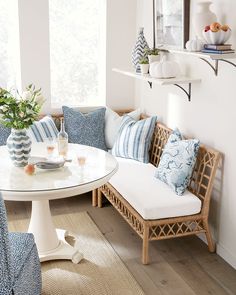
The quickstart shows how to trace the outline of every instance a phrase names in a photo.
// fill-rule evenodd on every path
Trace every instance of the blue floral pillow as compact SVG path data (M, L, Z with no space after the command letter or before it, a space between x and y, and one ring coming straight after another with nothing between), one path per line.
M68 134L68 138L70 143L74 143L86 145L98 148L106 151L107 149L105 142L105 135L104 131L105 123L105 114L106 108L101 108L86 114L81 113L80 111L66 106L62 106L63 111L65 124L65 129Z
M177 128L170 136L165 146L157 169L155 175L155 177L164 182L168 185L174 190L177 195L183 195L189 183L190 178L192 174L200 144L199 140L194 139L190 140L182 140L182 135Z

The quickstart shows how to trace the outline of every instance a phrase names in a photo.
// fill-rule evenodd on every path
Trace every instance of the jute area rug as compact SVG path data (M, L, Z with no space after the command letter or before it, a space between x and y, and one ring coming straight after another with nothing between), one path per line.
M83 253L85 258L78 264L74 264L70 261L52 261L42 263L43 290L42 295L118 295L144 295L143 291L109 243L104 237L92 220L86 212L80 213L72 213L53 217L54 222L57 227L62 227L76 234L74 245L79 251ZM72 242L70 238L70 243ZM18 224L19 227L19 219Z

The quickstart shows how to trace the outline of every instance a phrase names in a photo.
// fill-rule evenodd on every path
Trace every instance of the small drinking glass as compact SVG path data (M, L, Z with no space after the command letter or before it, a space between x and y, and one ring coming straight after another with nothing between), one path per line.
M46 146L47 152L48 157L52 157L53 154L56 146L56 142L55 141L53 138L49 137L46 142Z
M85 165L86 161L86 157L82 155L81 156L77 156L77 159L79 166L83 167Z

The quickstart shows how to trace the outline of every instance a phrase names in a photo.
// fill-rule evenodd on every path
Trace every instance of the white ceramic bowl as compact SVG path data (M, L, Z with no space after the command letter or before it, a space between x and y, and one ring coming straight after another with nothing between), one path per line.
M231 29L228 29L226 32L222 30L221 30L217 32L213 32L210 30L206 32L203 30L202 34L204 38L208 45L209 44L216 44L214 45L225 44L227 42L231 35Z

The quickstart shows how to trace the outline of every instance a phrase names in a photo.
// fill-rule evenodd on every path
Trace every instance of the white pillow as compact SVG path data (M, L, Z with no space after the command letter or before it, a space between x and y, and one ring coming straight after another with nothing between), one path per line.
M114 144L120 128L123 118L123 116L120 116L115 112L109 108L106 108L105 119L105 140L107 148L110 149L112 148ZM133 119L137 121L140 119L141 111L142 110L138 109L126 114L127 115L131 117Z

